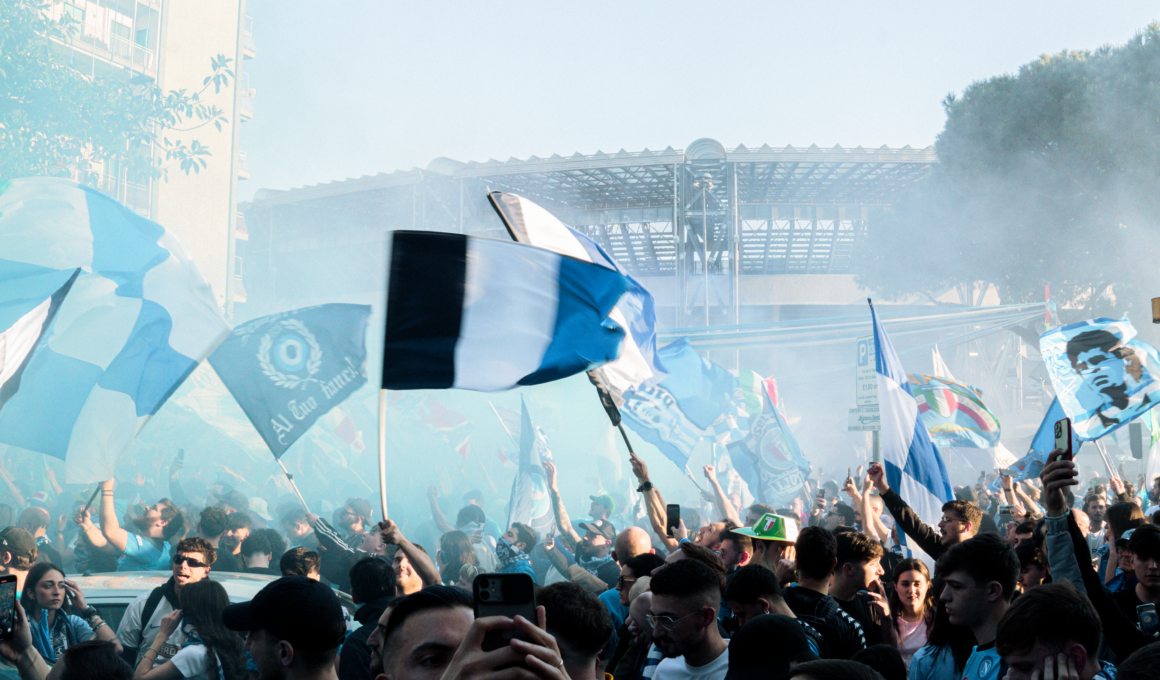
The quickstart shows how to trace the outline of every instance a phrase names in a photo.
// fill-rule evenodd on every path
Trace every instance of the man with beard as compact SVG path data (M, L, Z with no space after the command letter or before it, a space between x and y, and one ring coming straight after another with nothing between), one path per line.
M146 594L139 595L126 609L117 631L117 638L127 650L136 650L134 668L148 648L148 641L153 640L159 631L163 617L180 608L179 595L184 586L207 578L216 557L216 550L203 538L193 537L184 539L177 545L171 568L171 578L163 585ZM162 646L154 663L160 665L171 659L182 647L186 641L184 630L180 625Z
M1105 533L1105 518L1107 507L1107 503L1104 495L1093 493L1087 496L1084 501L1083 510L1088 516L1089 524L1086 536L1089 549L1093 555L1104 543L1106 538Z
M414 544L407 539L394 521L388 519L378 525L382 544L398 546L392 562L396 581L396 596L411 595L428 586L441 585L441 577L437 567L422 546Z
M598 594L615 587L620 574L620 568L612 556L613 541L617 536L612 524L605 519L590 523L581 523L581 528L585 529L585 536L575 546L575 564L570 566L568 557L552 538L545 541L544 546L549 559L556 568L570 580L578 583L591 592Z
M342 541L348 545L357 545L360 541L360 535L367 531L370 524L371 507L370 502L365 499L351 497L335 514L336 526L346 532Z
M867 473L899 528L933 559L938 560L950 547L974 537L980 527L984 513L976 504L966 501L956 500L945 503L942 508L943 515L936 530L923 522L898 494L890 488L885 478L885 471L881 463L873 463Z
M536 577L530 561L530 554L537 541L536 533L528 525L516 522L501 536L496 545L497 569L498 573L522 573L526 574L535 581Z
M131 521L137 533L131 533L120 526L114 505L114 479L101 483L100 528L95 527L91 522L87 513L77 518L88 541L98 551L118 554L117 571L160 570L168 568L170 549L169 541L185 528L185 518L170 499L163 499L151 506L140 506L140 515Z
M407 597L393 601L380 617L376 628L371 632L367 642L370 653L370 674L377 678L384 676L390 680L439 680L474 622L472 596L466 591L452 586L431 586Z
M653 575L650 582L652 597L648 622L652 627L654 643L664 655L653 676L654 680L690 680L694 679L717 680L724 678L728 669L728 642L722 638L717 625L717 617L722 595L722 580L719 574L698 560L685 559L664 566Z

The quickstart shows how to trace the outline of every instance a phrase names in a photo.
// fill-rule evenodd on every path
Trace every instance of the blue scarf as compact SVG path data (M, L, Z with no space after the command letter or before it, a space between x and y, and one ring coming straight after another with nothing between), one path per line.
M507 568L519 562L530 562L530 556L516 548L501 536L497 541L496 550L496 554L499 567Z
M40 626L31 626L33 645L50 666L55 663L56 657L51 638L50 628L48 622L48 611L42 608L40 611ZM58 610L57 615L58 622L62 613Z

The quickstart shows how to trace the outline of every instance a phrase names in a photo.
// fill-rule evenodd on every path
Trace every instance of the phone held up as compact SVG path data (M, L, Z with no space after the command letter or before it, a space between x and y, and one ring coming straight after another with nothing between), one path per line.
M1137 606L1137 611L1140 629L1145 635L1153 635L1160 631L1160 618L1158 616L1155 604L1142 604Z
M500 573L487 573L477 575L473 582L474 610L476 619L491 616L502 616L513 618L518 615L534 623L537 621L533 581L527 574L517 573L504 574ZM512 639L527 639L524 634L512 630L487 632L481 645L484 652L492 651L508 645Z
M11 640L14 634L15 614L15 607L17 592L16 574L0 576L0 641Z
M1054 424L1054 445L1056 450L1065 451L1063 459L1070 460L1074 460L1074 452L1072 448L1072 424L1070 418L1065 418L1058 421Z
M666 507L667 523L666 521L667 537L673 537L675 529L679 527L681 520L681 509L680 505L674 504L668 504Z

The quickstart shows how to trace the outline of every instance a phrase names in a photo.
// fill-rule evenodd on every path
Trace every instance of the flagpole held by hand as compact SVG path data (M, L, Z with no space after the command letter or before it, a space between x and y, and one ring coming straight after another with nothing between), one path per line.
M387 389L381 389L379 403L378 444L379 476L381 505L384 519L388 517L388 504L386 486L386 423Z

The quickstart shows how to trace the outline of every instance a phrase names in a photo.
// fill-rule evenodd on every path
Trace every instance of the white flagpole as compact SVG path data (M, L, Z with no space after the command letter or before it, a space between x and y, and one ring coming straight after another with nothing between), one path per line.
M386 423L387 389L381 389L379 403L378 452L379 468L380 498L384 521L388 517L388 503L386 485Z
M283 471L293 490L305 509L309 512L309 507L293 479L293 475L288 470L280 458L276 458L276 461Z
M1113 467L1110 459L1101 442L1098 439L1094 442L1108 471L1110 477L1118 479L1121 477Z

